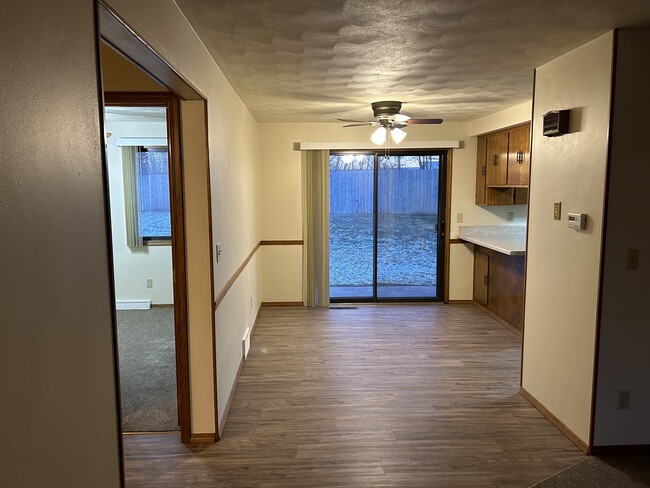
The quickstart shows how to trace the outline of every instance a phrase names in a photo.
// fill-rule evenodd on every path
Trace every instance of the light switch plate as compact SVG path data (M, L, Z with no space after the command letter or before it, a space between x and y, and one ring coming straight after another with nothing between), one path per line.
M555 202L554 205L554 220L561 220L561 202Z

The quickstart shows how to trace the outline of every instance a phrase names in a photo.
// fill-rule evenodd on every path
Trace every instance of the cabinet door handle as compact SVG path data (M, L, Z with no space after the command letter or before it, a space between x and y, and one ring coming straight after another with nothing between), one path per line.
M523 150L519 150L518 152L517 150L517 155L516 160L518 164L523 164L524 160L524 152Z
M482 166L481 170L481 174L482 176L486 176L486 166Z
M484 275L484 277L483 281L485 285L488 285L489 283L489 279L488 275Z
M498 163L498 154L494 154L492 158L492 163L495 167Z

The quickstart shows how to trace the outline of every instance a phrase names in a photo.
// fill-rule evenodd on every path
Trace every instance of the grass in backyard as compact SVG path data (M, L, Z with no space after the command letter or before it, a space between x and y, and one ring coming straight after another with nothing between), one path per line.
M378 285L436 285L437 237L435 227L437 215L402 215L380 214L378 223L377 254L377 277ZM373 252L373 214L330 214L330 286L372 286Z

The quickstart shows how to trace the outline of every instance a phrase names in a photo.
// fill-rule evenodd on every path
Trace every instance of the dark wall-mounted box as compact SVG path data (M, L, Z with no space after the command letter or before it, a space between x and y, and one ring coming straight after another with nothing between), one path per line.
M568 133L569 129L569 116L570 110L559 110L555 111L550 111L543 115L543 136L553 137L562 135Z

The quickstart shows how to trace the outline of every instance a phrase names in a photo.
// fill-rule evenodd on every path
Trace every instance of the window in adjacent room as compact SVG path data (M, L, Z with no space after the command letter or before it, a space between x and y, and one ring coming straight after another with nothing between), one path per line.
M171 245L171 224L169 178L168 150L166 146L151 147L139 146L126 146L122 148L125 189L127 240L129 247L141 247L145 245Z

